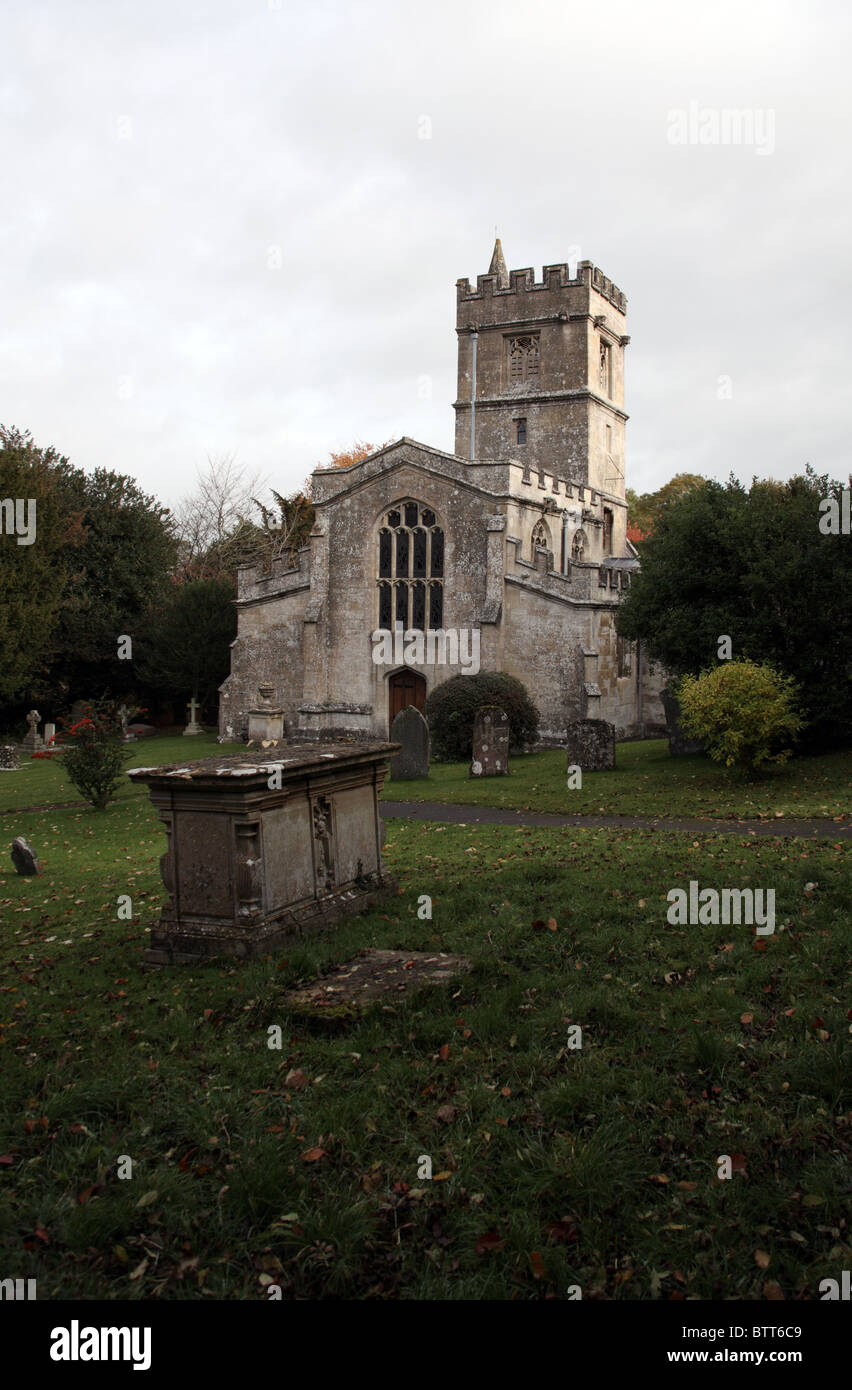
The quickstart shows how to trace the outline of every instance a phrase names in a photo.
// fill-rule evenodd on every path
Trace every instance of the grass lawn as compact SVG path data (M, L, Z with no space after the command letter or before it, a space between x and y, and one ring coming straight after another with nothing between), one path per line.
M32 806L74 802L82 799L65 774L57 755L56 759L22 758L18 772L0 772L0 812ZM187 739L181 735L156 735L128 745L127 768L147 766L187 759L199 759L217 752L232 754L244 751L244 744L219 744L213 730ZM147 788L135 785L128 780L118 792L118 801L141 797L147 800ZM26 834L25 830L15 831Z
M130 788L103 814L76 806L4 817L8 835L24 833L44 860L42 878L20 879L4 856L0 885L0 1234L4 1276L38 1278L39 1298L263 1298L270 1278L290 1297L535 1299L580 1285L584 1299L711 1298L818 1297L818 1281L850 1267L849 1203L850 1095L849 973L852 854L849 844L625 831L389 823L386 853L401 892L382 907L264 961L142 973L139 960L163 894L157 864L166 839L146 795ZM472 973L328 1033L287 1016L284 989L366 946L463 952L473 961ZM777 933L758 940L749 927L671 927L665 893L694 879L703 885L776 888ZM43 765L0 781L0 807L32 787L21 805L57 800L59 769ZM186 738L142 743L133 758L140 765L187 756ZM661 796L664 775L650 746L624 745L619 757L649 758L650 797ZM519 787L521 778L564 754L521 759L496 794ZM736 1160L731 1181L715 1177L722 1153ZM120 894L133 897L133 921L116 917ZM122 1154L134 1160L132 1181L116 1176ZM421 1154L432 1159L433 1180L417 1178ZM266 1045L273 1024L283 1028L282 1050ZM582 1026L582 1049L567 1047L572 1024ZM423 894L432 897L432 920L416 915ZM291 1068L303 1072L306 1085L284 1085Z
M616 744L616 770L583 774L582 789L568 789L566 752L558 750L511 757L509 777L471 779L467 763L432 764L427 780L385 782L384 799L491 805L514 809L553 812L664 817L748 818L787 816L795 818L848 817L852 803L852 749L817 757L795 759L757 782L737 782L706 756L670 758L667 740L661 739Z

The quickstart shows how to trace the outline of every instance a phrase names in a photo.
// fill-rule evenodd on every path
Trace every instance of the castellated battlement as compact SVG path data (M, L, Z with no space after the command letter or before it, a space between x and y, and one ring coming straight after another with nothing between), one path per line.
M508 271L508 284L503 283L504 277L498 272L477 275L476 289L472 291L469 278L458 279L457 284L457 304L473 300L500 299L510 296L533 295L567 289L592 288L622 313L626 315L627 301L626 295L590 261L579 261L576 274L572 279L567 262L543 266L541 282L535 280L533 267ZM528 317L535 317L536 310L532 306ZM527 317L525 313L519 313L517 317Z

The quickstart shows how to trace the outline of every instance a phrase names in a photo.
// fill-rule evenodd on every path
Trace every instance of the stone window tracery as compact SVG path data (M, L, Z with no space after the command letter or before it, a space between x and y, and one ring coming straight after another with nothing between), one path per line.
M443 621L444 533L433 510L413 501L407 501L385 512L379 522L378 627L388 630L401 621L405 630L426 630L427 622L429 628L440 629Z
M540 334L534 333L506 337L506 346L509 382L513 383L531 379L538 380L539 371Z
M533 527L531 545L533 562L535 559L537 549L551 549L551 541L548 526L543 520L539 520Z

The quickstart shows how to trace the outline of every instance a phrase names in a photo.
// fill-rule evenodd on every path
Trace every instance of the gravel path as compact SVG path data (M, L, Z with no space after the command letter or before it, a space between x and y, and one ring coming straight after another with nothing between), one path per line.
M568 826L585 828L632 829L668 832L727 834L743 836L751 834L777 838L852 839L852 823L821 819L794 820L785 817L763 820L686 819L675 817L648 818L644 817L575 815L518 811L490 806L435 803L380 801L380 812L385 819L399 818L461 824L488 824L550 828Z

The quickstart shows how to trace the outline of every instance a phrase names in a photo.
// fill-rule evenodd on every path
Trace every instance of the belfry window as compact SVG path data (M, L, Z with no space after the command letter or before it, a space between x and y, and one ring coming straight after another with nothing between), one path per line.
M428 618L428 628L442 628L443 620L444 535L435 512L414 501L407 501L383 514L380 523L378 553L378 627L389 630L395 622L401 622L405 630L425 630Z
M506 348L507 374L510 383L532 380L537 381L539 374L540 335L536 333L529 334L506 336Z
M520 418L516 420L516 443L524 446L527 442L527 423L526 418Z

